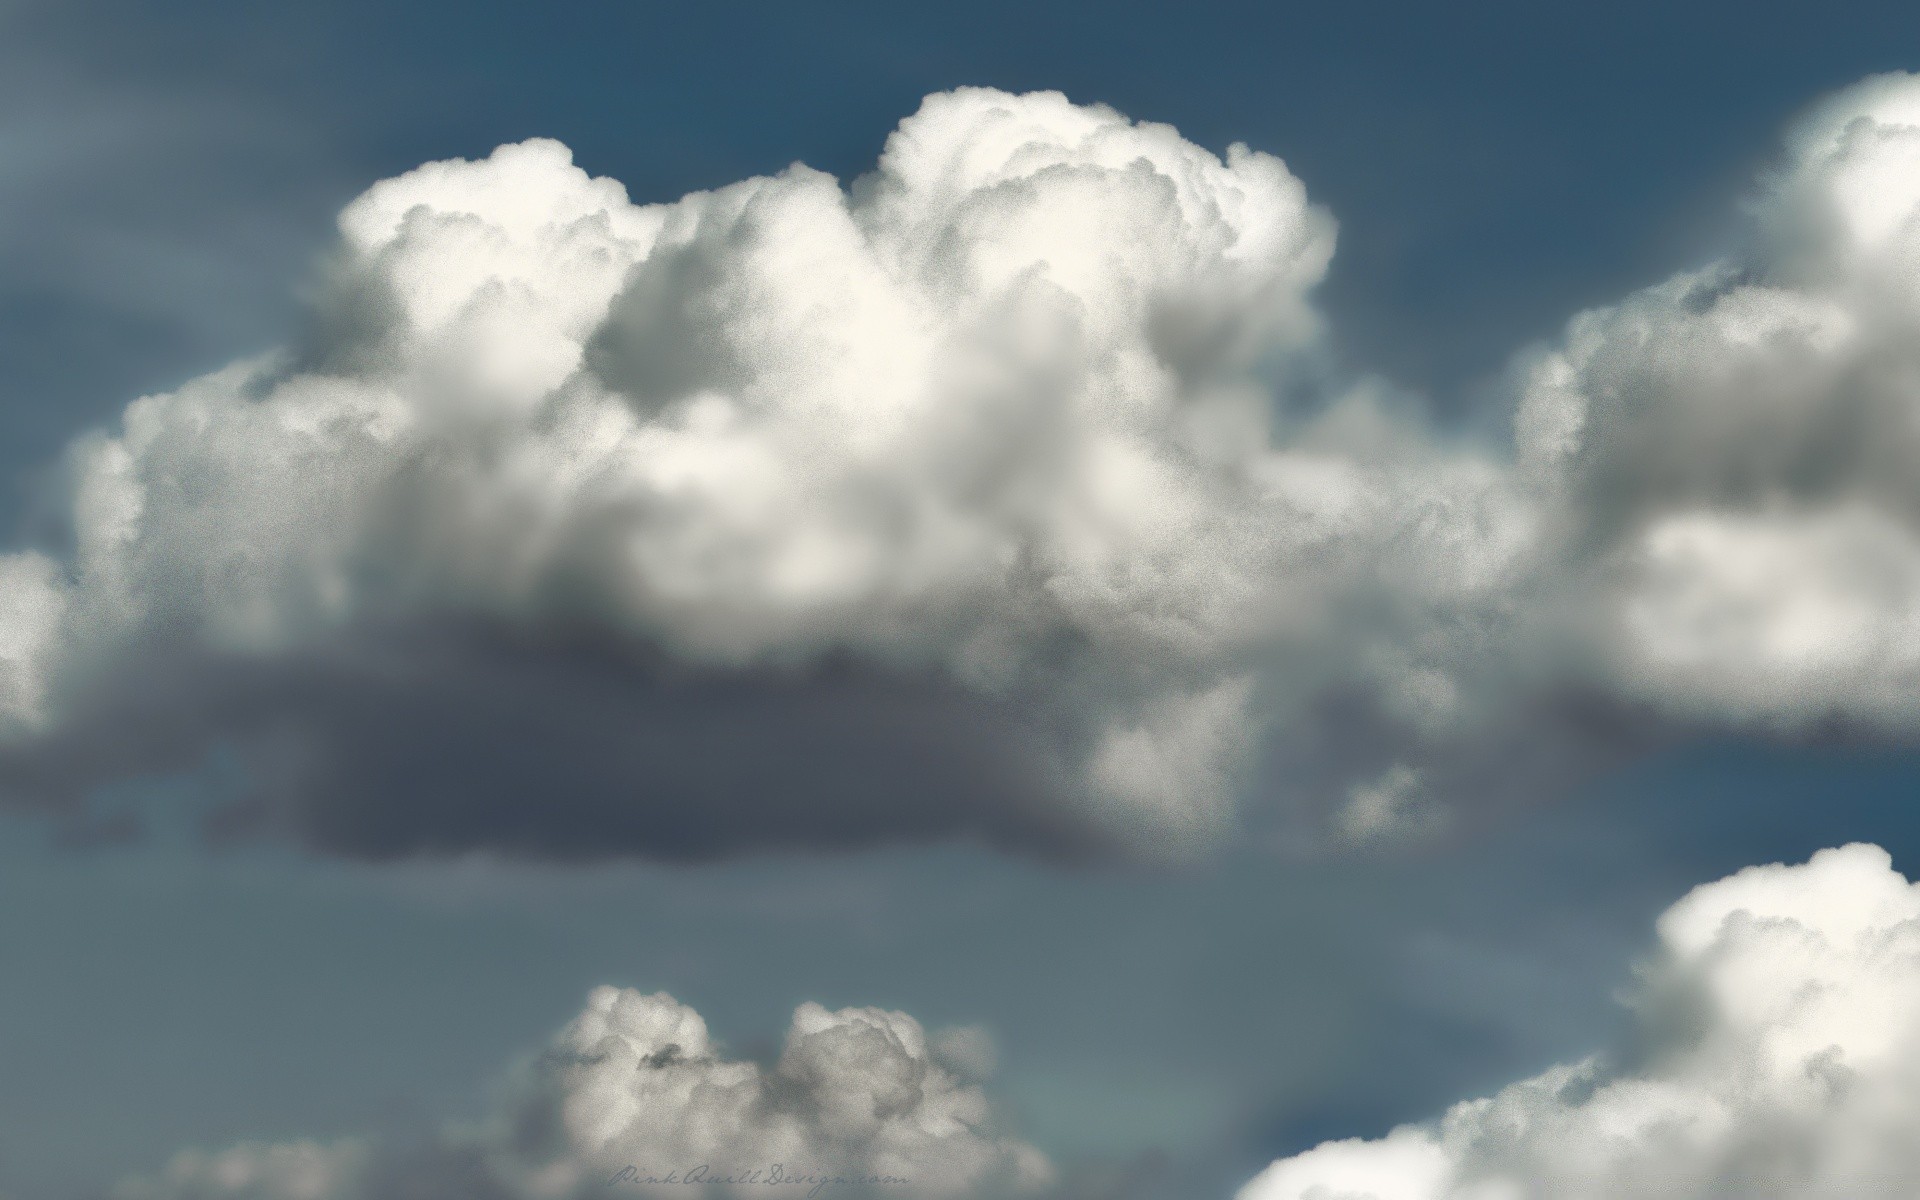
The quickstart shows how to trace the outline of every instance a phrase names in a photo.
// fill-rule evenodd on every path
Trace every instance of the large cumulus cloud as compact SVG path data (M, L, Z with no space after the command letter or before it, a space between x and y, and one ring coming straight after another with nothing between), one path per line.
M1277 159L1236 146L1220 159L1161 127L1051 96L968 90L930 97L851 187L803 167L650 207L574 167L558 144L535 141L384 181L351 205L310 326L289 350L142 400L70 453L65 547L0 559L0 791L72 810L102 783L213 763L239 765L224 827L279 829L343 853L718 854L745 847L960 835L1062 852L1197 852L1234 831L1249 793L1346 837L1435 827L1438 800L1512 796L1654 735L1701 726L1911 735L1920 572L1911 495L1920 318L1920 81L1896 75L1832 97L1795 126L1742 251L1590 313L1519 362L1513 452L1477 447L1407 416L1383 386L1333 372L1308 296L1329 263L1334 227Z
M1805 865L1756 867L1695 890L1658 919L1658 950L1645 969L1635 1009L1645 1041L1632 1064L1609 1067L1598 1059L1563 1067L1454 1108L1438 1123L1399 1128L1381 1140L1331 1142L1275 1164L1240 1192L1240 1200L1563 1200L1636 1195L1688 1198L1739 1196L1765 1200L1911 1196L1920 1161L1912 1131L1920 1113L1920 888L1900 875L1877 846L1854 845L1820 853Z
M753 1194L932 1197L1033 1195L1053 1185L1054 1169L1037 1150L996 1130L993 1111L977 1082L991 1057L978 1030L956 1029L931 1036L909 1015L872 1008L830 1011L811 1003L796 1009L781 1056L770 1066L724 1057L698 1013L663 994L596 988L583 1011L507 1081L493 1111L480 1122L446 1129L422 1145L366 1137L327 1142L244 1143L216 1152L184 1151L157 1173L126 1179L113 1200L555 1200L606 1195L723 1197Z
M745 845L964 833L1055 848L1203 846L1227 829L1261 729L1326 683L1408 670L1391 652L1354 666L1320 644L1367 595L1380 622L1484 586L1497 569L1498 477L1474 460L1392 440L1382 419L1291 420L1273 392L1314 372L1319 328L1305 296L1327 267L1334 227L1277 159L1235 146L1223 160L1158 127L1062 99L972 90L930 97L851 190L804 166L670 204L639 207L549 141L504 147L482 162L437 163L377 186L350 206L313 325L295 348L136 402L117 430L83 439L71 452L71 552L3 560L0 787L67 805L101 782L236 757L248 783L228 822L283 826L332 849L377 854L487 846L537 853L707 854ZM1266 661L1283 642L1296 651L1283 687Z

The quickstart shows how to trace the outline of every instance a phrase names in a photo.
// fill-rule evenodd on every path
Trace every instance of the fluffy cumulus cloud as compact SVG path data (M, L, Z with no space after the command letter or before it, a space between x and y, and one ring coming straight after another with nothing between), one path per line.
M667 996L606 987L594 991L585 1010L507 1081L495 1111L482 1122L447 1129L423 1145L399 1145L366 1138L332 1142L246 1143L215 1153L183 1152L157 1174L124 1180L113 1200L539 1200L608 1195L725 1197L758 1194L932 1197L1031 1196L1053 1185L1053 1168L1038 1151L995 1130L992 1110L977 1083L984 1067L980 1032L954 1029L932 1038L907 1014L864 1007L831 1012L810 1003L796 1010L782 1054L771 1067L724 1057L698 1013Z
M1562 344L1532 361L1516 426L1520 461L1554 510L1566 578L1586 590L1600 673L1625 692L1677 712L1789 728L1837 721L1856 727L1911 730L1920 673L1920 514L1910 485L1920 454L1920 77L1891 75L1871 79L1816 106L1789 131L1787 155L1756 200L1757 228L1744 251L1574 319Z
M1377 825L1396 797L1470 794L1498 782L1485 768L1487 750L1544 744L1563 765L1704 728L1773 735L1913 738L1920 706L1920 510L1910 483L1920 465L1920 75L1876 76L1818 103L1788 129L1783 157L1762 179L1737 251L1572 319L1559 339L1516 356L1513 455L1502 467L1528 535L1505 574L1498 634L1433 664L1464 716L1441 739L1368 733L1373 744L1399 746L1404 768L1352 785L1340 820L1349 833ZM1446 628L1461 615L1450 595L1428 612L1432 628Z
M749 847L964 835L1061 853L1200 851L1234 831L1249 793L1352 840L1441 827L1447 800L1518 790L1662 725L1910 733L1920 669L1920 514L1905 483L1920 455L1920 80L1897 75L1842 92L1796 125L1743 252L1589 313L1518 366L1514 452L1471 447L1407 417L1378 384L1335 385L1309 294L1328 266L1334 226L1279 160L1239 146L1219 157L1160 127L1049 94L936 94L892 134L875 170L848 186L802 166L668 204L639 205L541 140L381 182L349 207L312 322L288 350L141 400L69 454L64 548L0 558L0 793L73 812L105 783L215 765L233 784L221 827L280 830L332 851L377 856L483 848L538 855L710 855Z
M1920 1115L1920 887L1902 877L1878 847L1855 845L1823 852L1804 865L1757 867L1695 890L1659 918L1657 952L1646 968L1636 1006L1645 1044L1633 1065L1611 1069L1596 1060L1554 1069L1484 1099L1459 1104L1434 1124L1399 1128L1381 1140L1332 1142L1275 1164L1240 1192L1240 1200L1576 1200L1648 1195L1687 1200L1734 1196L1779 1200L1842 1196L1891 1200L1912 1195L1920 1157L1912 1132Z
M930 97L852 188L805 167L646 207L545 140L504 147L483 161L437 163L373 187L341 216L342 245L311 328L294 348L135 402L117 430L81 440L69 455L71 552L0 559L0 788L68 805L101 783L220 760L240 762L247 785L225 820L281 826L331 849L372 855L487 847L545 854L707 854L745 845L964 834L1067 850L1116 845L1179 852L1222 834L1264 726L1326 685L1407 674L1417 646L1342 665L1355 597L1387 626L1486 586L1498 571L1496 474L1471 460L1392 440L1385 419L1286 420L1273 389L1312 370L1320 331L1305 296L1329 263L1334 226L1279 160L1236 145L1222 159L1159 127L1048 95L969 90ZM1265 662L1283 642L1295 650L1285 688ZM1447 683L1437 676L1413 704L1445 708Z

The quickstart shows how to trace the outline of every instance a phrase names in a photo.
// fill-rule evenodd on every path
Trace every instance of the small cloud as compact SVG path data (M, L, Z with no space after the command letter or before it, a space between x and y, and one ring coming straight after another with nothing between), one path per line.
M1357 785L1350 790L1347 803L1334 816L1335 829L1350 843L1359 844L1419 836L1434 831L1445 823L1445 814L1423 790L1420 773L1403 765L1397 765L1369 784Z
M1032 1196L1054 1183L1054 1168L1035 1148L993 1131L993 1110L986 1096L950 1062L978 1076L991 1069L992 1040L978 1029L948 1030L930 1045L919 1024L907 1014L868 1007L831 1011L809 1003L796 1011L780 1055L770 1066L720 1057L699 1014L667 996L603 986L591 994L586 1009L505 1082L493 1113L476 1123L449 1127L424 1147L359 1137L338 1142L245 1143L217 1153L183 1152L158 1173L123 1180L114 1200L577 1200L609 1196L745 1196L767 1193L773 1172L835 1179L821 1194L912 1197Z

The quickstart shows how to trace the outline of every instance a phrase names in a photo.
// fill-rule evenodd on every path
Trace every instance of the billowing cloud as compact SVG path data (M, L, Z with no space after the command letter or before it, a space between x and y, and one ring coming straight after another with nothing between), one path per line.
M649 207L579 170L552 141L504 147L482 162L437 163L372 188L341 216L342 245L311 331L293 352L239 365L129 407L120 430L83 439L70 453L72 553L4 561L0 691L10 735L0 779L14 793L70 803L100 782L237 756L250 800L227 819L287 827L328 848L371 855L486 846L540 854L710 854L744 845L966 834L1053 848L1203 846L1227 829L1270 708L1399 662L1338 666L1342 598L1379 594L1382 615L1482 586L1495 570L1493 472L1420 445L1387 452L1364 418L1296 425L1282 448L1272 388L1311 369L1319 331L1305 295L1326 270L1334 227L1277 159L1235 146L1223 160L1158 127L1057 97L970 90L930 97L851 190L806 167ZM1280 692L1265 667L1280 622L1303 656Z
M907 1014L866 1007L831 1011L810 1003L796 1010L781 1055L771 1067L724 1057L699 1014L666 995L603 987L591 994L586 1009L508 1080L494 1111L483 1121L447 1129L424 1145L399 1145L376 1138L243 1144L218 1152L183 1151L159 1173L124 1180L114 1200L549 1200L605 1195L722 1197L754 1194L929 1197L1030 1196L1052 1185L1054 1169L1037 1150L996 1131L992 1109L977 1082L990 1067L991 1045L978 1030L946 1031L931 1037Z
M1572 321L1564 342L1532 361L1516 427L1520 460L1556 513L1565 579L1592 590L1601 673L1625 692L1675 711L1796 729L1836 720L1868 728L1910 730L1920 679L1920 514L1909 482L1920 459L1920 110L1920 78L1893 74L1869 80L1818 105L1789 131L1787 156L1755 202L1756 228L1745 250Z
M1657 729L1913 732L1920 561L1911 496L1920 317L1920 81L1893 75L1839 94L1797 125L1742 252L1582 316L1519 364L1513 454L1475 447L1404 415L1381 384L1335 385L1309 295L1330 261L1334 226L1277 159L1237 146L1223 158L1107 109L974 89L930 97L851 187L805 167L646 207L538 140L382 182L350 206L312 323L292 349L145 399L69 454L70 546L0 561L0 792L73 811L102 783L222 763L241 783L220 827L278 829L334 852L379 856L481 848L536 855L710 856L750 847L964 836L1058 853L1197 853L1236 830L1250 792L1314 827L1358 840L1443 826L1446 804L1532 790Z
M1639 1195L1684 1199L1735 1196L1766 1200L1911 1196L1920 1161L1912 1131L1920 1113L1920 887L1907 881L1878 847L1859 844L1820 853L1804 865L1755 867L1693 891L1658 919L1658 949L1644 970L1635 1010L1644 1043L1631 1064L1610 1067L1598 1059L1551 1070L1484 1099L1460 1103L1434 1124L1402 1127L1380 1140L1331 1142L1273 1165L1238 1194L1242 1200L1564 1200Z

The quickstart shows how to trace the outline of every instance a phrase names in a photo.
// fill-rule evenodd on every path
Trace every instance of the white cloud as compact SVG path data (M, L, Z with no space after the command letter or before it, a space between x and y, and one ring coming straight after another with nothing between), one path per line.
M1920 672L1912 647L1920 637L1920 549L1909 527L1872 508L1851 507L1811 513L1690 513L1661 517L1640 534L1641 568L1622 615L1649 687L1704 712L1850 711L1896 727L1909 723Z
M1920 451L1920 356L1920 76L1888 75L1868 80L1819 104L1788 133L1788 155L1756 203L1755 234L1742 252L1575 319L1563 343L1533 361L1517 423L1521 460L1558 516L1562 578L1586 594L1598 673L1627 694L1692 716L1794 727L1833 719L1908 732L1920 673L1912 632L1920 607L1920 515L1909 483Z
M57 576L58 566L41 554L0 555L0 733L17 733L24 726L29 728L44 699L44 661L58 635L62 601Z
M947 1065L955 1054L975 1082L991 1072L991 1041L978 1029L943 1031L933 1039L908 1015L869 1007L830 1011L811 1003L796 1009L781 1055L771 1067L724 1057L699 1014L666 995L605 987L594 990L584 1011L507 1081L494 1112L482 1122L446 1129L430 1147L402 1148L359 1137L334 1143L243 1144L218 1153L182 1152L159 1174L125 1180L115 1200L549 1200L610 1194L739 1196L766 1193L771 1172L847 1181L886 1179L878 1188L838 1182L822 1190L839 1195L883 1194L910 1197L1029 1195L1051 1185L1054 1169L1038 1151L995 1130L993 1109L982 1091ZM704 1189L684 1183L688 1173L712 1182Z
M1434 1124L1402 1127L1381 1140L1332 1142L1275 1164L1240 1192L1240 1200L1554 1200L1639 1195L1687 1199L1738 1196L1762 1200L1908 1196L1920 1171L1920 1152L1910 1134L1920 1113L1920 886L1907 882L1880 848L1859 844L1822 852L1805 865L1756 867L1694 890L1658 919L1658 950L1645 968L1634 1007L1645 1045L1637 1062L1619 1068L1594 1060L1554 1069L1483 1099L1458 1104Z
M1261 732L1328 680L1435 668L1421 648L1394 647L1355 671L1344 598L1381 595L1380 609L1450 602L1496 575L1506 553L1498 471L1436 450L1350 405L1319 423L1283 420L1271 388L1321 351L1307 293L1327 269L1334 226L1278 159L1236 146L1223 158L1107 109L974 89L929 97L852 189L805 167L648 207L575 167L560 144L537 140L378 183L341 215L342 244L313 328L295 352L235 366L130 406L119 431L82 439L71 451L73 550L54 587L36 562L9 566L8 603L40 613L30 645L3 645L13 722L43 731L8 750L14 776L77 794L108 773L178 768L218 744L252 758L260 811L337 849L379 853L483 845L541 853L710 853L740 842L942 833L1183 853L1227 832ZM575 773L557 792L597 797L551 819L511 795L423 801L411 780L517 741L534 776ZM844 751L781 752L750 716L688 694L690 685L753 693L771 730L829 722ZM581 711L593 683L547 676L611 671L627 663L626 717ZM1247 669L1273 645L1275 621L1308 657L1301 684ZM484 792L501 772L473 771L444 787ZM357 813L343 791L378 793Z
M118 429L74 444L70 554L0 564L0 789L75 806L99 782L191 767L216 749L241 763L253 789L227 823L278 828L340 853L719 854L749 846L963 836L1068 853L1196 854L1235 832L1253 784L1307 824L1379 824L1401 772L1442 808L1525 787L1647 735L1645 725L1910 731L1920 673L1920 512L1909 484L1920 453L1920 127L1910 124L1920 79L1888 75L1827 100L1793 129L1745 250L1589 313L1519 364L1514 457L1473 448L1402 415L1379 383L1334 388L1309 293L1328 267L1334 226L1279 160L1236 146L1223 158L1107 109L974 89L929 97L851 187L804 167L651 206L578 169L558 143L535 141L381 182L348 207L316 319L293 349L134 403Z

